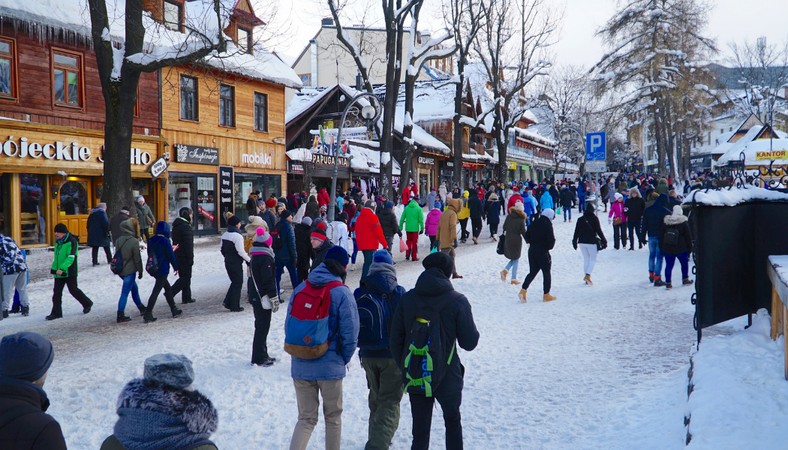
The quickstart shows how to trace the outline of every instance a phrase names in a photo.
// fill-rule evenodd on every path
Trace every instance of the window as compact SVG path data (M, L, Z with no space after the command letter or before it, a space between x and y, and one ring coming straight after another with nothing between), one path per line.
M255 131L268 131L267 110L267 95L255 92L254 103L255 125Z
M198 100L197 79L192 77L181 75L180 78L180 91L181 95L180 104L180 118L183 120L190 120L195 121L199 120L198 113Z
M0 39L0 97L16 98L15 73L14 40Z
M181 31L181 5L179 4L164 0L164 14L163 18L165 27L171 30L177 31Z
M299 74L299 76L301 80L303 86L308 87L306 86L311 86L311 74Z
M235 127L235 102L234 87L229 85L221 84L220 87L220 109L219 113L220 117L220 126Z
M238 38L237 41L237 45L242 52L247 53L252 53L253 44L252 41L252 33L247 29L239 26L237 29L237 34Z
M53 84L55 104L65 106L82 107L81 94L81 56L79 55L57 51L53 51Z

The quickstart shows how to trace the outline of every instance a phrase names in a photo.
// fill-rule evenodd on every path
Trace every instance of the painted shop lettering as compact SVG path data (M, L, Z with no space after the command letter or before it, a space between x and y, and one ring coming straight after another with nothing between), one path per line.
M242 163L247 163L265 165L271 165L273 161L272 160L272 155L269 153L254 153L252 154L242 154L241 159Z
M27 137L19 137L9 136L0 147L0 154L6 157L11 157L40 159L41 158L52 160L65 161L90 161L93 153L89 147L82 146L77 142L65 143L61 141L57 141L43 144L29 141ZM151 154L138 148L130 148L130 161L132 165L148 165L151 161ZM102 154L103 146L96 157L97 162L103 163Z

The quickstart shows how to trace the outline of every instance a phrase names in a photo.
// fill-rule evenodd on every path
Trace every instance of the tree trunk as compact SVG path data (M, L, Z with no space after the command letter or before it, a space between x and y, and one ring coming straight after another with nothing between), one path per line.
M105 112L106 110L104 147L103 154L105 180L112 180L111 184L105 181L101 200L108 204L108 213L112 216L118 212L122 206L132 206L132 186L130 156L133 125L133 106L136 101L136 88L139 77L139 72L133 72L122 77L123 82L112 82L105 98Z

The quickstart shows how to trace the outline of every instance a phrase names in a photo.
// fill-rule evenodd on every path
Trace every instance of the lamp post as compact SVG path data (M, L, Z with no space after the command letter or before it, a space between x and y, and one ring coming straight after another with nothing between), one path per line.
M361 116L368 124L375 120L380 116L381 110L379 100L372 93L360 93L350 100L343 110L337 133L337 149L334 153L334 164L329 206L327 212L328 218L330 222L335 221L336 196L338 173L338 150L341 146L342 142L342 133L347 114L353 105L362 98L368 99L369 103L361 108Z

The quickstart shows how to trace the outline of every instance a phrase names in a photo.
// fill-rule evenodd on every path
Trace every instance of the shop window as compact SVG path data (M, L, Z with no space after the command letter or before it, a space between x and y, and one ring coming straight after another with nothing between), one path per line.
M21 245L30 245L43 244L47 243L47 235L48 229L46 221L47 202L48 194L46 190L47 182L46 176L42 175L24 174L20 174L19 178L20 182L21 212ZM7 212L7 207L2 210Z
M81 74L82 56L74 53L67 53L63 51L53 51L53 87L55 104L61 106L82 107L81 92L82 78Z
M244 222L248 220L248 215L246 205L250 193L256 191L260 191L262 199L268 199L272 193L281 196L281 177L278 175L263 175L241 174L236 173L234 176L234 206L235 214Z
M255 124L255 131L268 131L268 120L267 107L268 103L267 95L261 93L255 92L254 104Z
M182 7L180 4L170 1L165 0L164 5L163 18L165 27L171 30L177 31L181 31L182 25Z
M235 127L235 91L233 86L222 84L220 86L220 100L219 105L220 109L219 113L221 126L231 127Z
M179 210L183 207L190 207L193 212L193 226L197 234L207 234L216 233L216 213L215 176L198 176L186 174L172 174L168 183L168 221L171 222L177 218Z
M306 87L312 86L311 83L311 74L299 74L299 76L301 80L303 86Z
M180 118L183 120L188 120L195 121L199 120L198 113L198 95L197 78L181 75L180 78Z
M16 73L15 50L15 41L10 39L0 38L0 97L13 98L17 97L15 79Z
M253 44L251 31L238 25L237 32L237 45L240 50L245 53L252 53Z
M60 187L60 213L67 215L81 215L88 214L88 195L87 182L83 181L68 181Z

